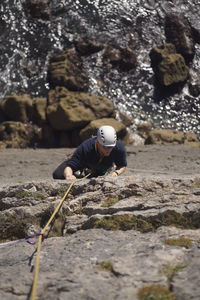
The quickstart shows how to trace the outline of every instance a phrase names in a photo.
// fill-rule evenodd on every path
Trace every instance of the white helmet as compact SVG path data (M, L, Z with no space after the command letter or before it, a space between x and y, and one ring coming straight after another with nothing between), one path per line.
M115 129L111 126L105 125L107 126L102 126L98 129L97 134L97 141L102 145L106 147L114 147L116 145L117 137Z

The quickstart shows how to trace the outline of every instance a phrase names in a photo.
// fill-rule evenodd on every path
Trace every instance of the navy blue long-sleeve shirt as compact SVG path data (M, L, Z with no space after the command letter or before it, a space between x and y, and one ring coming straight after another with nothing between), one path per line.
M96 175L104 175L113 165L114 164L116 165L117 169L127 166L126 153L126 151L124 145L119 141L116 142L116 145L112 150L109 156L106 156L102 158L96 149L96 137L88 139L78 146L78 147L75 151L70 159L66 161L66 166L67 166L71 167L74 172L78 170L83 170L81 169L87 168L91 169Z

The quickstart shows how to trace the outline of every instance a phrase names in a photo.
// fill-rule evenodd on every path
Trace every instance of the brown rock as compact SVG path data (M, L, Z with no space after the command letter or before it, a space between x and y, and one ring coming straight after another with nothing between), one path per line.
M52 88L58 86L63 86L73 91L87 91L88 87L88 79L87 75L83 72L83 63L82 59L77 53L74 49L70 49L60 54L56 55L51 59L49 69L49 79L50 87Z
M18 94L14 94L7 96L2 100L1 105L3 112L10 120L16 121L25 122L29 121L29 116L31 115L32 111L32 100L30 96L31 95L26 94L16 95Z
M193 36L193 31L191 26L187 18L183 16L174 14L167 14L165 20L165 32L166 38L168 43L171 43L175 45L177 52L181 54L187 62L188 62L192 60L195 54L195 42Z
M57 130L71 130L76 128L83 127L93 120L97 118L105 117L113 115L114 107L112 102L108 99L104 97L92 95L85 93L71 92L64 88L56 88L55 90L51 90L49 94L49 100L50 104L47 109L47 116L50 123L53 128Z
M152 67L158 80L162 85L167 86L178 83L184 82L188 77L188 68L185 63L183 56L177 53L176 52L174 45L170 44L166 44L159 47L153 48L150 53L150 55Z
M189 132L185 132L167 129L155 129L151 131L150 131L149 135L145 142L145 144L169 144L167 143L176 144L185 144L193 146L200 146L200 142L198 142L198 138L197 138L196 134Z
M0 128L0 141L2 141L2 145L0 145L4 148L26 148L32 146L33 146L40 141L41 137L41 132L39 128L37 126L29 124L24 124L20 122L8 121L6 122L1 123Z

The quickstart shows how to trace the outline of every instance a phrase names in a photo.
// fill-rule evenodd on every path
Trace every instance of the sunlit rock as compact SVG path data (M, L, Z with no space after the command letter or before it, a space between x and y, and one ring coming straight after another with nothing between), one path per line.
M114 111L114 105L110 100L105 97L93 95L86 93L71 92L64 88L59 88L50 91L49 96L49 102L51 103L47 108L47 113L48 119L51 125L54 129L61 130L71 130L80 127L86 126L89 122L98 118L108 117L113 115Z
M196 134L191 132L185 132L167 129L153 129L155 130L151 130L148 137L145 142L147 144L170 144L168 143L175 144L184 144L192 146L200 146L200 143Z
M52 88L58 86L63 86L73 91L87 91L88 89L88 78L86 74L83 69L83 62L81 57L77 53L74 49L69 49L62 53L56 55L51 58L49 68L49 79L50 87Z
M188 68L185 63L185 61L182 55L177 53L176 52L175 46L172 44L166 44L161 46L153 48L150 53L151 63L153 69L155 73L157 79L161 84L165 86L169 86L174 84L181 83L185 82L189 75Z

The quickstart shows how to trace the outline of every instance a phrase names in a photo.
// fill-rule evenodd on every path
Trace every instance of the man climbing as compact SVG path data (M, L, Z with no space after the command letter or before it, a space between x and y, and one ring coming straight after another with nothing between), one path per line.
M121 174L125 171L127 164L126 155L126 151L124 145L119 141L117 141L117 137L115 129L111 126L102 126L98 129L96 137L92 137L81 143L75 151L70 159L66 160L59 165L53 173L53 179L65 179L74 180L81 175L82 177L91 172L91 177L94 177L106 175L113 176L117 176Z

